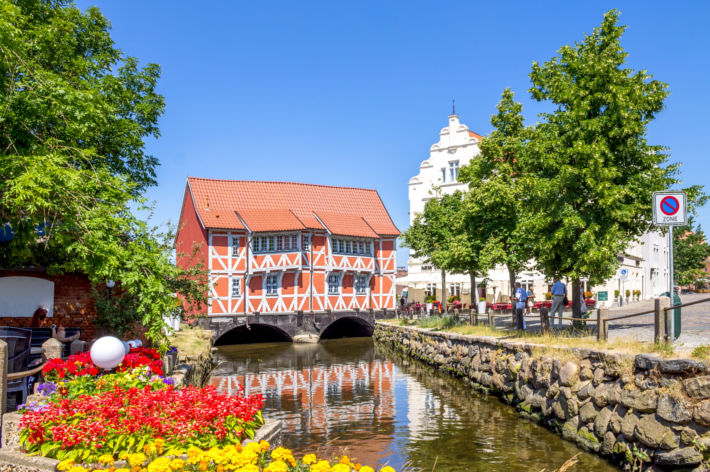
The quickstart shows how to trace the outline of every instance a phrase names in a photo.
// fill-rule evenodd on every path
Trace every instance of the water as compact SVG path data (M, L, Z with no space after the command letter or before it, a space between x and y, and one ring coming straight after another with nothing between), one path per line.
M580 451L573 445L534 423L521 419L513 408L475 391L460 381L378 345L368 337L325 341L313 346L285 343L257 344L220 347L216 357L220 363L210 382L223 392L232 392L243 384L247 393L262 393L265 398L264 416L284 420L284 446L293 449L299 456L311 452L327 455L344 453L364 464L382 466L391 464L396 470L453 472L466 471L502 472L554 470ZM568 471L613 471L618 469L594 455L583 453L579 456L580 463Z

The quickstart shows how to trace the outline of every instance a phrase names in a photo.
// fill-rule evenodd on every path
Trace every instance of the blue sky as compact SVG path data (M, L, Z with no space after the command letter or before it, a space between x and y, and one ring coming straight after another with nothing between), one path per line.
M630 68L643 68L671 86L665 109L649 128L649 142L669 146L673 161L684 163L680 174L686 186L708 182L707 132L710 101L710 37L706 32L709 2L452 2L286 2L86 1L81 0L78 7L98 6L113 24L112 36L123 52L163 67L159 88L168 105L160 123L162 137L148 143L148 151L159 158L158 184L147 196L156 202L154 222L177 222L186 176L235 179L278 180L377 188L400 230L408 223L408 182L447 122L453 97L462 122L481 135L491 131L489 120L505 86L513 88L530 124L545 107L531 100L528 94L530 63L550 59L560 46L577 41L602 22L603 12L618 7L627 30L623 40ZM710 231L710 209L701 208L699 222ZM399 264L406 264L406 251L400 251Z

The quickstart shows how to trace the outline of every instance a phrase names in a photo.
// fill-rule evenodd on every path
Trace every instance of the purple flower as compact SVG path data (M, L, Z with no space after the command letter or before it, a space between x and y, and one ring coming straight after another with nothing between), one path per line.
M163 383L167 385L174 385L174 379L169 377L167 377L163 379Z
M178 350L176 346L171 346L169 350L166 352L177 352Z
M43 383L38 385L38 391L41 395L48 396L52 395L57 389L57 388L56 384L49 382L45 383Z

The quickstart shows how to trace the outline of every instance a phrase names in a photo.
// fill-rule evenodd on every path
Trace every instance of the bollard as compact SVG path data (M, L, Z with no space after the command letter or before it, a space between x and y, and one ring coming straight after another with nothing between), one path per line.
M50 359L62 359L62 351L63 347L61 342L53 338L49 338L42 344L43 352L42 356L44 362Z
M550 329L549 320L549 313L547 308L543 306L544 307L540 307L540 314L541 332L544 334L548 333Z
M597 341L607 341L608 337L608 325L607 321L608 317L608 309L604 308L600 308L597 312Z
M6 342L0 339L0 418L5 413L7 405L7 385L8 363L8 347Z
M81 339L77 339L73 341L72 341L70 345L70 355L73 355L84 352L85 350L86 345L86 341L80 340Z
M489 327L493 328L494 326L494 318L492 310L487 312L488 321Z

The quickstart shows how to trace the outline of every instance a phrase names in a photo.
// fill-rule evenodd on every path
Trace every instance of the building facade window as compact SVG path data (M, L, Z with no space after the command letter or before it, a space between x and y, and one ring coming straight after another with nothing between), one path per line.
M446 168L442 168L441 170L442 174L442 182L446 182Z
M456 182L458 179L459 163L458 159L457 161L453 161L449 162L450 180L452 182Z
M328 285L328 293L331 295L336 295L340 293L340 274L329 274L327 279Z
M433 296L435 299L437 295L436 284L430 283L428 283L425 289L425 297Z
M302 242L302 247L304 251L306 251L310 250L311 240L311 236L310 234L308 235L303 235Z
M241 280L235 277L231 277L231 297L234 298L239 298L240 296L240 285Z
M363 295L367 294L368 282L368 276L363 274L357 274L355 280L355 286L356 294Z
M293 235L275 235L255 236L252 241L252 251L256 253L273 252L281 252L298 251L298 234Z
M238 257L239 255L239 237L234 235L231 239L232 245L232 257Z
M461 284L457 283L453 283L449 285L449 291L448 295L449 297L454 296L461 296Z
M339 239L333 238L332 241L333 254L345 254L354 255L371 256L371 246L369 241L346 239Z
M265 290L267 296L274 296L278 295L278 288L279 276L275 274L270 274L266 276L265 283Z

